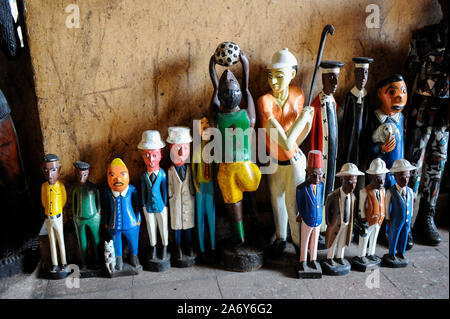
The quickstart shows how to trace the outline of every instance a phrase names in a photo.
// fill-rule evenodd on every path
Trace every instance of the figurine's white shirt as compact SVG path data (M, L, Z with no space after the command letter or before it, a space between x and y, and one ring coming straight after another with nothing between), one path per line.
M367 93L366 89L360 90L355 86L351 89L351 91L349 92L359 99L357 101L358 104L362 104L362 100L367 94Z
M114 197L117 197L121 195L121 196L125 197L129 189L129 186L127 186L126 189L121 192L119 192L112 190L112 193Z
M380 110L382 109L378 109L375 111L375 115L376 113L378 119L381 123L385 123L385 122L389 117L397 123L399 123L401 115L401 112L395 114L391 116L385 114Z

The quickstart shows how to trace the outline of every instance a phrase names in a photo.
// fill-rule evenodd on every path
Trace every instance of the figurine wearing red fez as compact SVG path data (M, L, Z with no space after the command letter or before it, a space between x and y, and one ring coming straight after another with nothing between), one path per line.
M322 273L320 264L316 262L318 241L323 213L323 186L322 179L323 173L322 169L323 163L321 151L313 150L308 153L308 165L306 171L307 180L296 188L296 195L298 210L297 220L300 224L299 228L301 236L300 243L300 263L298 269L299 278L322 278ZM307 265L307 257L308 247L310 252L310 263Z

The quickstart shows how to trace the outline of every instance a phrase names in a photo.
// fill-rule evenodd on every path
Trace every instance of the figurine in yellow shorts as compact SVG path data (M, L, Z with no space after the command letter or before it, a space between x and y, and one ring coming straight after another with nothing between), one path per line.
M210 62L210 76L215 90L211 102L212 121L216 122L222 136L222 142L223 158L220 164L217 179L225 203L228 211L233 220L235 229L240 243L244 243L243 214L243 192L255 192L260 184L261 174L259 168L251 160L251 132L256 122L255 107L253 99L248 88L249 74L249 61L241 49L239 54L243 69L243 90L231 71L225 70L219 81L215 68L216 61L212 55ZM247 109L240 109L240 104L243 94L247 104Z

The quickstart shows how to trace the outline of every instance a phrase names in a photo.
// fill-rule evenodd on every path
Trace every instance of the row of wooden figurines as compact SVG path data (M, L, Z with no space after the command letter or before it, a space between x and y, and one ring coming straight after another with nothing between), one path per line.
M141 210L144 214L150 241L150 251L146 261L148 269L154 271L164 271L172 265L178 267L194 266L196 257L191 240L196 217L200 251L205 253L204 230L206 217L209 228L211 250L215 250L215 217L212 175L204 176L209 181L199 181L188 164L190 136L188 128L174 127L168 130L181 132L178 136L169 134L173 164L167 175L159 165L161 158L161 148L165 146L157 131L145 131L139 147L148 170L141 176L141 197L133 185L129 184L128 170L122 160L115 158L107 169L108 188L104 193L104 209L101 208L100 192L96 186L88 180L90 167L88 163L78 161L73 164L77 169L79 183L73 188L72 195L73 218L80 251L82 270L86 270L88 252L87 231L92 235L95 261L99 267L100 229L102 217L110 239L104 243L105 263L109 277L137 274L142 268L137 257ZM389 227L389 253L384 256L384 263L393 267L405 267L408 262L404 255L413 209L413 195L411 189L407 187L409 172L416 168L403 159L396 161L389 171L383 160L375 158L367 172L370 184L360 192L358 210L354 193L358 176L364 175L353 163L344 164L337 176L341 178L341 186L329 195L324 202L323 163L321 151L309 151L305 182L296 187L297 219L300 236L298 273L301 278L321 278L322 268L316 261L318 240L322 219L327 222L326 243L328 250L327 259L322 261L322 266L329 275L342 275L350 272L350 265L344 257L345 247L349 245L355 218L359 219L359 255L351 260L355 268L362 271L380 266L380 259L374 254L379 230L386 215ZM61 167L57 155L47 154L44 158L44 171L48 180L42 186L42 203L44 207L52 262L52 267L49 271L51 278L63 278L67 275L63 228L63 209L67 197L64 185L58 179ZM175 246L172 257L167 250L169 212L167 207L169 201L171 228L174 232ZM397 182L385 195L384 184L388 172L393 173ZM130 258L128 263L124 263L122 257L122 235L126 238ZM244 239L243 225L235 225L239 239ZM181 245L182 229L187 241L187 251L183 252ZM162 248L157 255L157 234L159 230ZM56 242L59 247L61 266L58 265ZM307 263L308 248L311 259Z

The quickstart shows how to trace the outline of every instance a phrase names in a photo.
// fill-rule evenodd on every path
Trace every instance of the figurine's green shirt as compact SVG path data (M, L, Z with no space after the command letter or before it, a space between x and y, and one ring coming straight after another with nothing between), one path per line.
M80 184L76 185L72 192L72 210L74 217L81 218L91 218L95 216L95 214L101 211L100 196L98 188L92 183L88 181L83 185Z
M246 110L242 110L232 113L218 113L217 121L219 129L222 135L222 151L223 149L222 159L226 162L242 162L251 160L251 153L250 140L251 136L250 123Z

